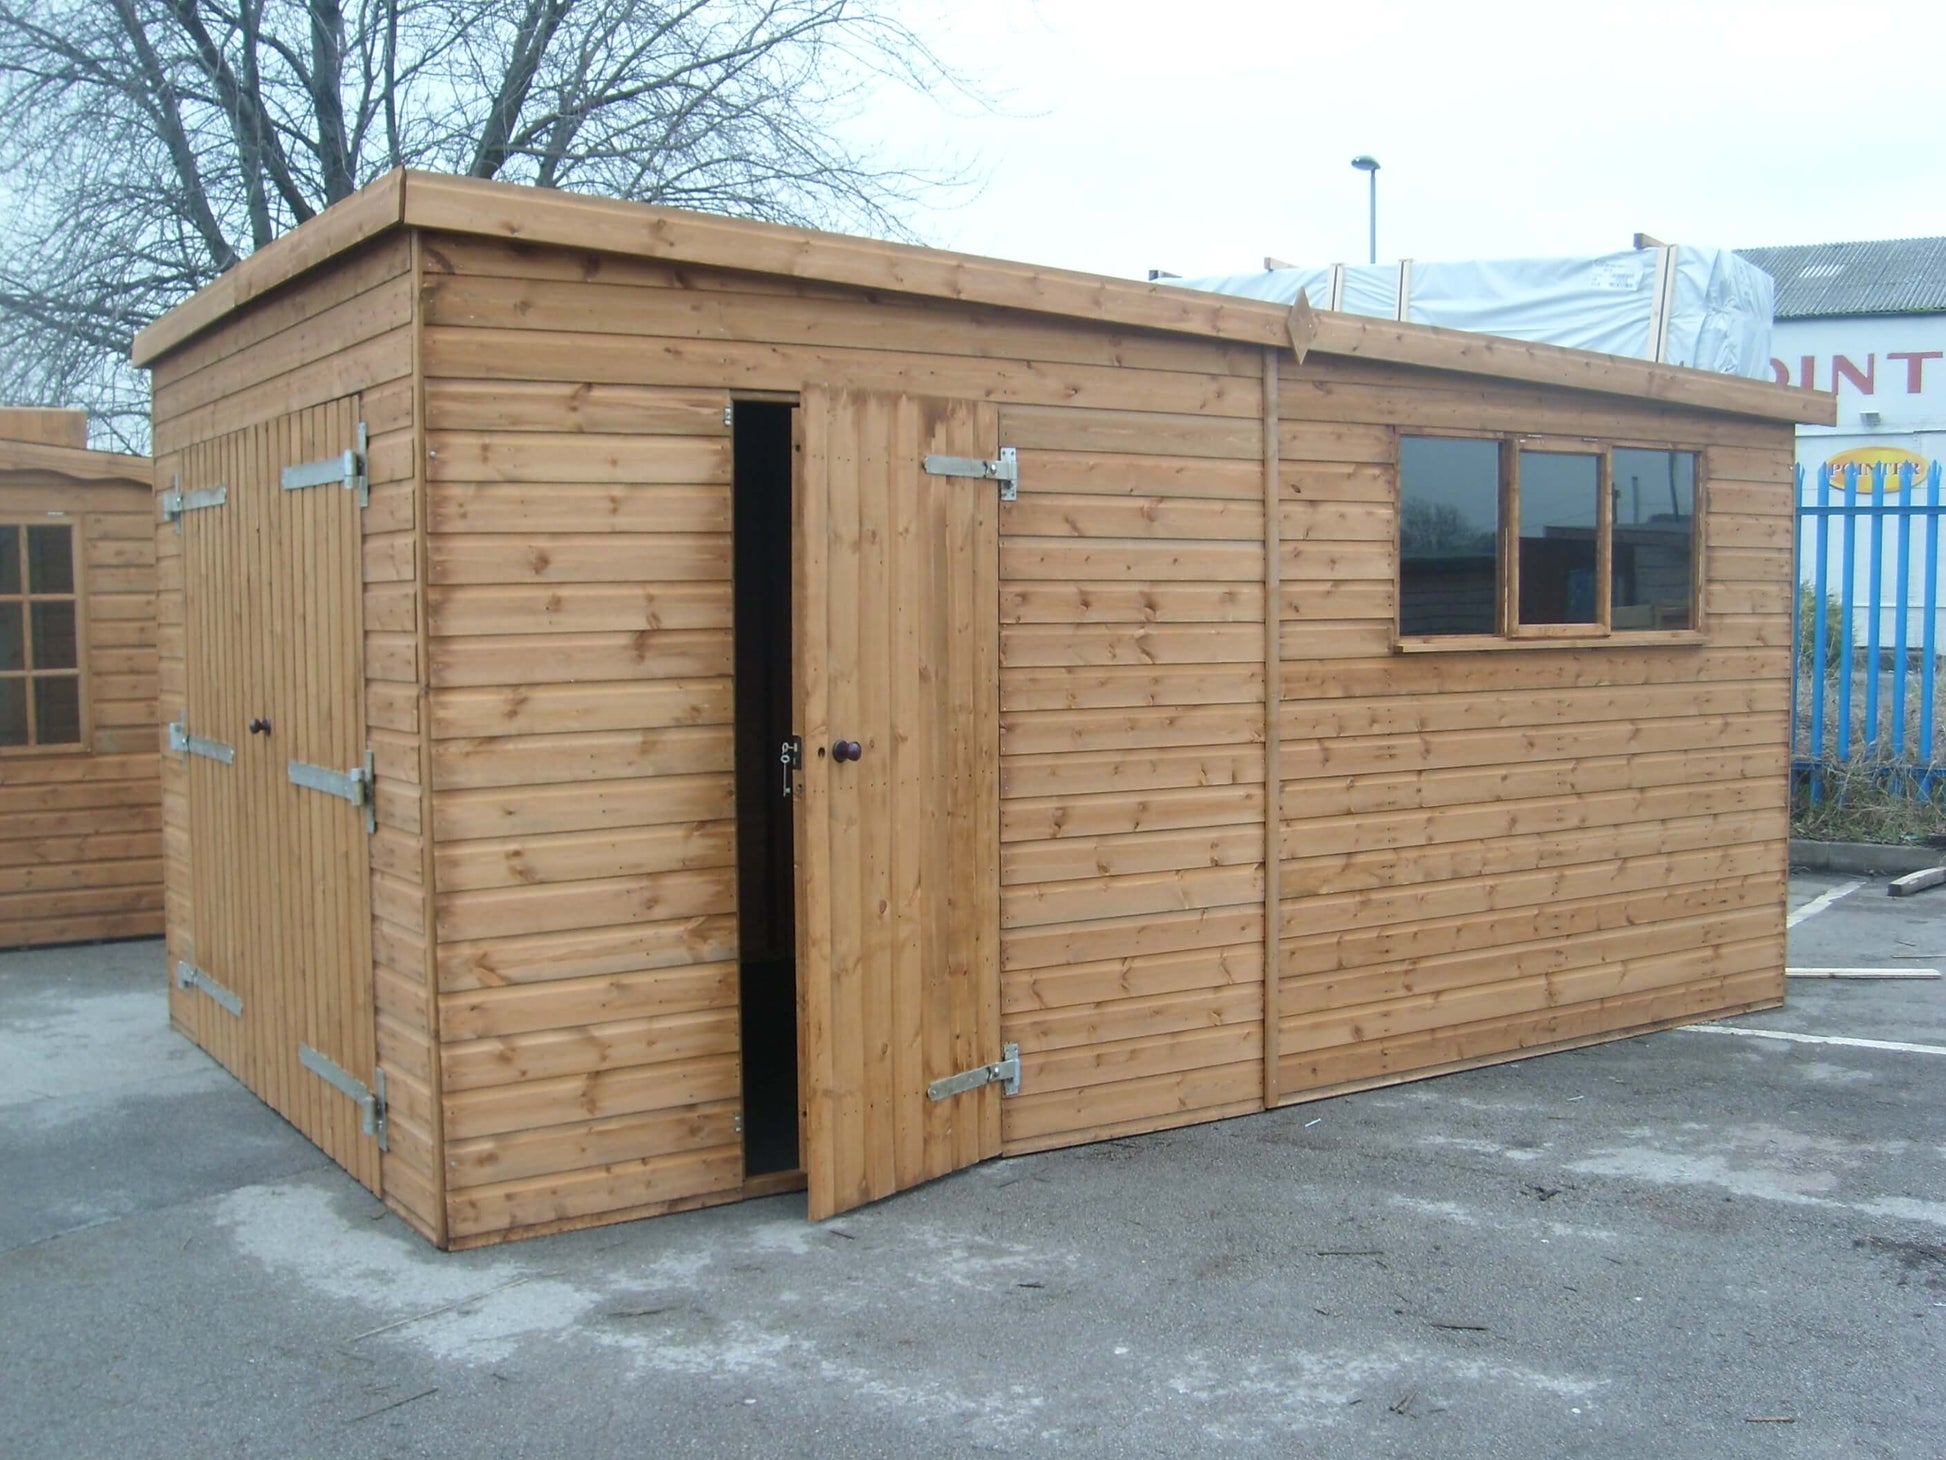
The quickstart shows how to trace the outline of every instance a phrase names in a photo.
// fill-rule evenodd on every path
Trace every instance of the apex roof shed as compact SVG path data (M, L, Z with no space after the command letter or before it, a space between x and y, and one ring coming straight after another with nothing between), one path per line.
M819 1217L986 1158L1165 1127L1778 1002L1782 998L1793 422L1829 418L1830 397L1626 360L548 192L394 173L254 256L140 336L135 357L153 370L161 529L166 795L172 1017L432 1240L455 1247L807 1185Z
M161 819L156 745L157 667L151 463L148 458L87 449L87 416L81 411L0 407L0 948L157 934L163 929Z

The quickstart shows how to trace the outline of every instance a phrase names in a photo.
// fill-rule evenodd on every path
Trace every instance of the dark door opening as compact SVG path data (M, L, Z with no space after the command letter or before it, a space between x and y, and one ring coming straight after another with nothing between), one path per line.
M800 1164L793 819L781 750L792 732L792 410L788 403L736 402L733 417L733 475L735 734L743 1115L746 1177L792 1171Z

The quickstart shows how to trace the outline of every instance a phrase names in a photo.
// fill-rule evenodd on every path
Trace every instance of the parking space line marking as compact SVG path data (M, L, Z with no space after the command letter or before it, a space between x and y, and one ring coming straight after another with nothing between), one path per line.
M1937 979L1941 977L1941 970L1928 968L1881 968L1867 967L1845 968L1807 968L1786 968L1786 976L1792 978L1862 979Z
M1800 1033L1786 1031L1738 1027L1720 1024L1705 1023L1680 1027L1682 1032L1699 1032L1776 1040L1786 1042L1925 1054L1946 1055L1946 1046Z
M1788 915L1786 929L1794 927L1856 891L1865 885L1864 880L1859 879L1827 891Z

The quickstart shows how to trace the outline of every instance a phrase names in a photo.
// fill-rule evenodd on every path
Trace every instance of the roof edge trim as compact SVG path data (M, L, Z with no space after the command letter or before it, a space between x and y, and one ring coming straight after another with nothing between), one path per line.
M146 366L255 298L329 261L334 256L403 222L406 172L395 169L255 252L135 335L130 360L138 367Z
M753 221L469 178L400 170L385 176L254 254L136 336L132 362L146 366L260 295L397 225L534 244L702 265L1230 341L1239 344L1455 371L1783 421L1829 424L1835 422L1835 396L1603 354L1419 325L1307 310L1310 329L1284 305Z
M153 463L152 458L83 448L58 446L0 438L0 472L41 471L66 476L82 482L101 483L125 482L147 487L153 486Z

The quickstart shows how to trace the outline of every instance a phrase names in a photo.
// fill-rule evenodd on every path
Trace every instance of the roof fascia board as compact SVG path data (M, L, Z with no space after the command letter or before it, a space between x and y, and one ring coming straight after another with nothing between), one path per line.
M151 458L82 448L51 446L37 443L0 439L0 472L35 471L64 475L81 482L117 483L124 482L147 487L153 483L153 463Z
M132 359L146 366L250 300L395 225L723 268L1227 340L1243 344L1475 374L1783 421L1833 424L1836 398L1824 393L1611 356L1427 326L1316 311L1156 284L1147 284L777 225L488 181L403 170L389 174L256 253L138 335Z
M1836 422L1836 397L1830 393L1545 344L1436 327L1334 313L1319 313L1313 352L1490 376L1556 388L1575 389L1650 400L1675 407L1711 410L1768 419L1828 425Z
M753 221L572 194L413 172L408 175L404 220L412 226L822 282L1064 316L1274 347L1288 344L1287 309L1280 305Z
M406 172L395 169L239 262L211 284L137 334L131 352L132 364L144 367L259 296L403 221Z

